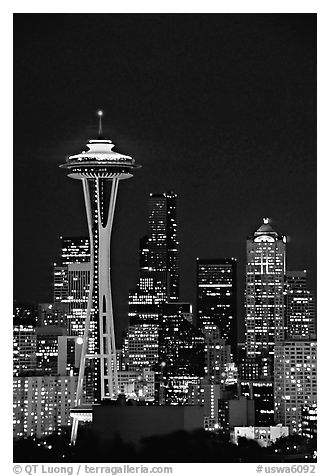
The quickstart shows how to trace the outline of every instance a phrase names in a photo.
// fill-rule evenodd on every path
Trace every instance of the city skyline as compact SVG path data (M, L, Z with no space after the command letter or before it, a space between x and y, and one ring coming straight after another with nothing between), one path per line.
M313 461L316 457L317 414L316 257L316 14L201 14L96 15L84 14L15 14L15 132L16 136L14 175L14 316L13 329L14 451L20 459L30 444L38 451L40 437L52 456L62 444L64 461L84 457L84 444L107 460L118 444L126 462L138 455L150 462L159 456L148 450L148 438L164 447L165 458L189 462L191 452L160 440L180 434L202 447L191 460L212 461L253 461L253 457L269 460ZM129 178L142 166L136 179L118 187L120 180ZM275 454L285 441L289 456ZM228 455L216 455L219 448L228 448ZM58 442L47 446L47 438L56 438ZM38 141L32 134L31 124L38 132ZM251 442L251 454L243 456Z
M131 154L144 166L136 191L124 190L118 200L132 204L124 215L115 216L114 246L119 250L113 261L117 298L116 313L125 323L127 291L135 285L138 270L137 253L140 237L146 234L146 201L148 194L174 190L178 195L179 241L182 247L181 257L182 295L184 300L193 301L195 287L194 276L195 258L234 257L238 260L238 275L243 275L245 263L245 239L258 224L261 217L270 216L279 232L290 236L290 269L308 269L311 290L316 291L316 168L315 125L315 17L311 15L148 15L137 20L134 16L100 15L97 30L87 15L75 15L69 19L64 15L19 15L16 20L15 58L16 86L14 133L22 139L15 144L14 179L15 192L14 201L15 226L14 241L14 297L20 301L49 301L53 262L59 248L59 236L86 236L88 227L81 218L83 204L79 193L56 168L70 152L74 152L97 131L96 109L104 108L104 134L120 145L124 153ZM114 62L104 74L88 82L83 69L90 49L98 39L103 48L93 48L94 67L104 69L104 56L112 58ZM118 31L127 24L125 39L110 44L103 39L108 25ZM77 31L87 24L90 32L81 48L72 40ZM27 192L26 176L34 178L34 187ZM238 296L243 295L244 283L242 279L238 282ZM154 39L153 45L147 42L148 32ZM60 32L60 44L54 44L52 38L57 38ZM38 57L43 59L37 77ZM85 78L73 84L70 77ZM131 48L130 40L134 35L135 46ZM39 141L31 141L37 132ZM199 34L194 33L197 20Z
M119 432L126 442L138 443L143 436L168 434L176 430L213 432L227 437L230 444L239 445L241 436L246 435L261 446L272 447L279 438L299 436L304 439L304 458L313 457L316 431L316 357L314 299L307 286L306 271L287 270L286 237L274 230L268 217L262 218L262 223L246 241L245 306L246 345L238 344L237 331L236 258L196 260L196 297L198 305L194 313L191 303L182 301L179 291L180 276L178 266L181 248L177 238L177 195L173 191L149 195L148 212L148 235L140 238L139 261L139 282L128 295L129 325L125 334L115 343L114 323L111 304L110 251L112 218L119 179L132 177L131 169L137 166L132 158L112 150L112 141L102 138L100 125L99 138L90 140L82 153L68 157L65 166L70 177L82 179L90 234L89 241L82 237L61 237L60 267L54 263L54 299L52 304L39 304L37 319L32 325L24 318L13 327L14 347L14 439L35 435L39 438L65 434L71 425L71 447L85 431L92 431L98 441L108 442ZM141 431L131 433L128 423L132 417L144 425ZM159 427L158 418L164 419ZM111 185L107 195L106 185Z

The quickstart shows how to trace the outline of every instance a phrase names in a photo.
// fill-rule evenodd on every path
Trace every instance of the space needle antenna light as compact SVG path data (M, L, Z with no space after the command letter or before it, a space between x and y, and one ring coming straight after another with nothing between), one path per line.
M99 123L98 134L99 138L102 138L102 123L103 111L98 109L97 114L99 118Z
M84 334L80 338L81 352L75 404L70 413L73 419L71 435L71 445L76 442L79 421L91 421L93 405L109 400L116 400L119 392L117 369L113 308L111 288L110 263L111 256L110 249L112 228L119 182L132 177L135 169L140 167L132 157L113 150L115 146L111 140L102 138L102 121L103 111L98 109L98 139L89 140L85 148L81 153L67 157L66 163L60 166L67 171L67 175L71 178L81 180L83 188L89 234L90 252L89 290L84 329ZM89 395L89 402L84 396Z

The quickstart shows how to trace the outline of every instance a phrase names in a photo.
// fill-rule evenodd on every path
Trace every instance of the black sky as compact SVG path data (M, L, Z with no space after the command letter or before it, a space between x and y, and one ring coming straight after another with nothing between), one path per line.
M121 152L131 155L143 166L131 180L121 183L114 226L113 245L113 281L117 329L123 328L127 321L127 290L135 285L138 268L138 240L147 230L147 199L150 192L174 190L179 194L178 207L183 299L195 301L195 257L237 257L239 261L240 299L242 303L246 238L266 215L272 217L274 228L290 237L288 248L288 265L290 269L308 269L312 290L316 290L316 14L15 14L14 19L14 299L30 302L46 302L52 299L52 263L58 259L60 235L86 235L87 231L81 184L68 178L58 167L69 154L80 152L85 142L97 134L96 109L104 109L104 135L111 138Z

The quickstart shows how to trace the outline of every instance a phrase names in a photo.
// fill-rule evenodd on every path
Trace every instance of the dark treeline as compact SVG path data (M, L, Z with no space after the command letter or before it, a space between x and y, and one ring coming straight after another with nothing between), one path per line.
M70 437L69 430L64 431L62 435L52 435L42 440L34 438L24 438L14 440L14 462L69 462L142 463L188 463L195 462L204 463L211 462L215 463L219 462L272 462L289 461L314 462L313 453L316 449L314 440L309 441L299 436L293 436L282 438L268 448L262 448L256 441L240 438L237 445L229 441L227 436L215 433L210 433L200 430L189 433L184 431L180 431L164 436L156 436L142 440L138 447L124 442L118 437L105 443L98 442L87 427L79 430L79 436L75 448L69 445Z

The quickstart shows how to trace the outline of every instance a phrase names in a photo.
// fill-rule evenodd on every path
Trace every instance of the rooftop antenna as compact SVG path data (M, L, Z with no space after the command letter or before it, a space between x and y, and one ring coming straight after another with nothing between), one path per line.
M98 137L100 139L102 139L102 120L103 112L102 110L98 110L97 112L98 118L99 116L99 120Z

